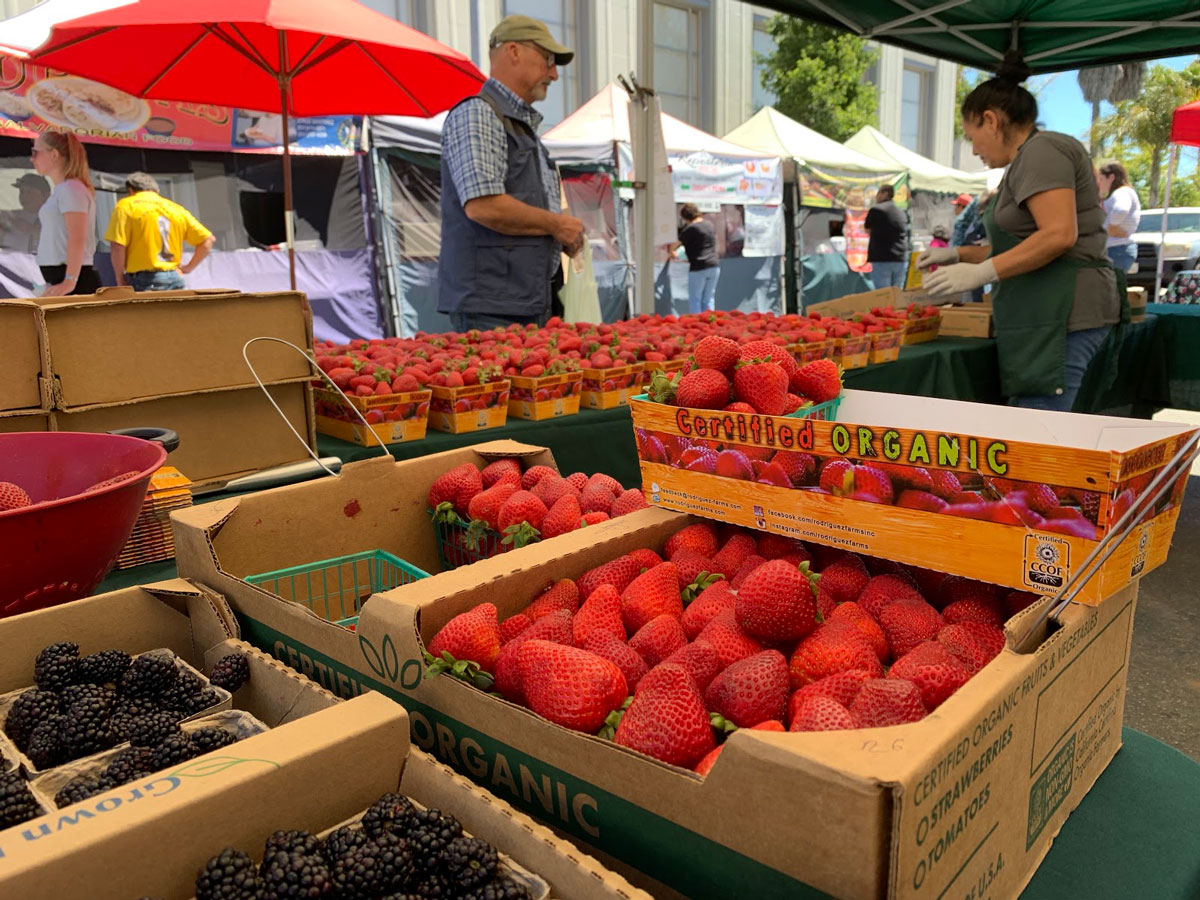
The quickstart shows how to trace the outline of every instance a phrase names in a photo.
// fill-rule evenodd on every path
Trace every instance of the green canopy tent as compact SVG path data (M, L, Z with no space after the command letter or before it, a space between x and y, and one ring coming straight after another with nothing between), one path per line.
M756 0L757 4L788 15L826 23L861 36L980 69L994 70L1008 49L1018 49L1034 73L1052 72L1194 52L1200 41L1200 5L1194 0L851 0Z

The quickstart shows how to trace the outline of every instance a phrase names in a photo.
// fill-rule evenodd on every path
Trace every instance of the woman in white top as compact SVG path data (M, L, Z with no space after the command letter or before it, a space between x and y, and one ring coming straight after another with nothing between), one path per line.
M1137 231L1141 213L1140 201L1134 188L1130 186L1125 168L1120 162L1110 161L1099 166L1097 181L1106 215L1105 226L1107 233L1106 251L1115 269L1126 272L1132 268L1137 256L1137 246L1130 237Z
M35 170L53 183L53 191L38 212L41 228L37 252L37 261L46 282L45 296L94 293L101 285L93 266L96 243L96 204L86 154L82 144L75 135L61 132L44 132L34 142L31 157Z

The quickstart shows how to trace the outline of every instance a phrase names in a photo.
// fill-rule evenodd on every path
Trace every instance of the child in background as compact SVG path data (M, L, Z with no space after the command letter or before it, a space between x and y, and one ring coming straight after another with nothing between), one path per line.
M945 247L949 246L949 231L944 225L938 225L932 231L932 238L930 243L930 247Z

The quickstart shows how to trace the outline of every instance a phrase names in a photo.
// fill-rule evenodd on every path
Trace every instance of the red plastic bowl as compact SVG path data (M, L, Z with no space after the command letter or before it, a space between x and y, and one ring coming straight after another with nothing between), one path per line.
M161 444L128 436L98 433L37 432L0 434L0 481L14 482L27 492L34 505L20 509L0 512L0 618L87 597L109 572L129 537L144 502L151 476L165 462L167 451ZM86 494L81 493L94 484L136 470L138 477Z

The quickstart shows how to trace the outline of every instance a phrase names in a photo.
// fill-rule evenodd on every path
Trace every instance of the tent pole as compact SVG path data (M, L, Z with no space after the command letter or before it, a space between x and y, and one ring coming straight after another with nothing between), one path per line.
M654 215L655 181L653 142L653 105L643 96L631 97L631 103L635 105L635 115L643 116L642 141L633 147L635 162L636 179L644 184L639 195L635 190L635 231L636 299L639 312L652 314L655 310L654 283ZM652 0L638 0L639 4L637 77L641 87L652 89L654 81L654 13Z
M278 36L280 57L279 61L280 71L279 79L281 98L282 126L285 234L288 250L289 280L291 291L296 289L292 179L290 149L289 118L290 83L290 75L287 70L287 50L286 33L281 30Z
M797 279L797 262L801 249L798 245L795 233L796 211L796 196L794 187L795 165L794 160L792 166L793 180L785 180L783 197L785 238L784 293L784 313L798 313L800 309Z
M1160 242L1157 249L1155 289L1154 294L1149 302L1159 304L1163 278L1164 247L1168 226L1168 220L1174 168L1178 148L1178 144L1172 144L1168 160L1168 167L1161 226Z

